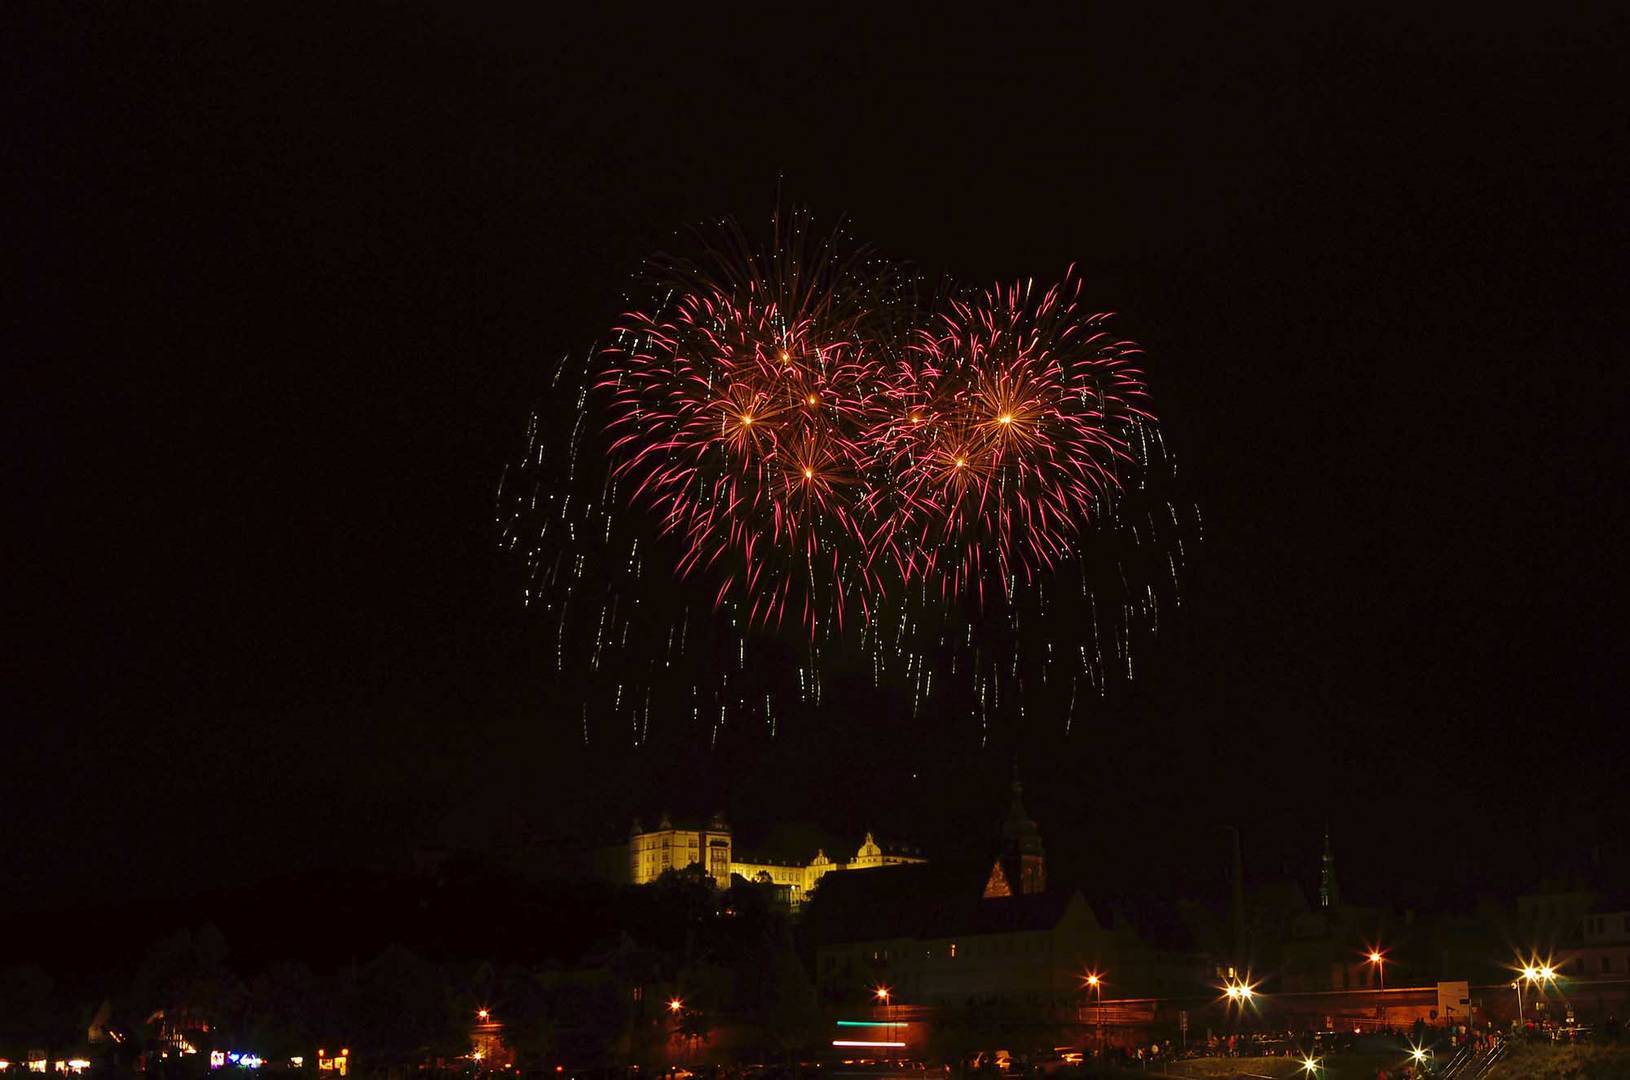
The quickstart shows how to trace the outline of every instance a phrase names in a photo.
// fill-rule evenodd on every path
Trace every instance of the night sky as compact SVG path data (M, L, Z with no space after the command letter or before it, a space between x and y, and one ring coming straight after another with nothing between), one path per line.
M200 6L6 9L12 330L5 394L10 535L0 860L22 907L188 890L449 844L509 852L618 837L632 813L728 811L750 838L795 821L854 838L868 825L936 849L989 842L1014 763L1063 871L1104 893L1222 895L1221 822L1242 827L1250 873L1311 875L1328 820L1348 892L1374 902L1443 903L1625 858L1626 568L1624 71L1625 20L1305 11L1252 21L1197 11L953 17L934 9L825 15L495 16L481 20L433 6ZM1155 399L1206 533L1136 681L1079 716L1070 738L1038 720L980 747L931 709L915 723L859 692L773 745L688 738L675 719L660 751L588 746L494 534L493 493L562 354L587 351L617 313L631 273L692 223L723 214L762 224L778 201L802 203L927 274L976 283L1083 268L1093 300L1147 347Z

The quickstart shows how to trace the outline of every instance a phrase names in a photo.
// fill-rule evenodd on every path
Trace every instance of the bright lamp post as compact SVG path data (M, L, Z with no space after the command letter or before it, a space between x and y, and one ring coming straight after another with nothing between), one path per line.
M1522 983L1539 986L1543 991L1543 984L1556 981L1556 971L1548 964L1538 964L1530 963L1521 970L1518 979L1511 984L1516 989L1519 1008L1519 1028L1524 1024L1524 1008L1522 994Z
M883 1009L885 1023L887 1024L888 1038L891 1042L897 1040L893 1023L892 1011L890 1008L891 992L888 986L877 986L874 991L874 996Z
M690 1033L686 1031L684 1022L685 1002L678 996L669 999L667 1003L667 1009L674 1022L675 1034L681 1037L682 1054L688 1062L691 1055Z
M1366 959L1374 968L1377 974L1380 989L1383 993L1382 1000L1382 1024L1384 1028L1387 1024L1388 1016L1386 1001L1384 996L1385 984L1385 955L1377 946L1370 949Z
M1104 1043L1101 1005L1102 979L1098 972L1089 972L1085 977L1085 984L1093 993L1095 1001L1095 1016L1099 1039L1099 1055L1102 1056Z
M1247 1005L1251 1004L1255 996L1253 987L1242 979L1235 978L1228 982L1224 988L1225 995L1229 1002L1238 1006L1238 1019L1243 1020L1245 1009Z

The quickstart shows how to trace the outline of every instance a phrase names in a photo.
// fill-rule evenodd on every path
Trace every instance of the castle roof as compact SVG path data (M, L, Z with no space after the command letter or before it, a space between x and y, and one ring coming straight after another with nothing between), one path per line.
M939 938L1049 929L1057 925L1077 893L1073 890L1058 889L1025 895L984 900L981 895L985 875L969 867L932 864L914 864L827 875L815 890L803 918L812 939L822 944L902 938Z

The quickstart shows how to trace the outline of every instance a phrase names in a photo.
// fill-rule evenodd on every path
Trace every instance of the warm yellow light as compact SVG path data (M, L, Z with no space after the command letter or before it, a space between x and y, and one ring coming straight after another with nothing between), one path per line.
M819 399L817 395L812 393L806 397L806 403L812 406L816 405Z
M782 363L790 363L790 353L784 349L779 352L779 358Z
M1318 1060L1310 1057L1304 1059L1302 1063L1304 1070L1310 1073L1315 1072L1318 1067Z
M484 1008L477 1009L477 1015L480 1020L485 1021L489 1019L490 1013L488 1009Z
M955 467L959 469L964 468L966 464L966 459L958 457L955 461Z
M875 991L875 996L881 1001L887 1001L890 995L890 990L886 987L878 987Z
M1087 977L1087 982L1089 986L1095 987L1099 985L1100 980L1098 975L1094 974L1089 974Z
M1381 963L1383 959L1382 955L1376 951L1372 951L1369 955L1369 961L1372 963Z
M1412 1049L1412 1056L1415 1061L1419 1062L1423 1060L1426 1055L1426 1051L1422 1048L1417 1047Z
M668 1008L670 1012L677 1013L683 1008L683 1003L681 999L675 998L668 1001Z
M1525 980L1532 982L1539 978L1539 972L1533 965L1523 968L1522 975Z
M750 426L753 422L753 417L749 414L743 414L740 419L741 424L744 426Z
M1004 413L997 417L999 423L1006 425L1010 425L1013 420L1012 414Z
M910 419L912 423L916 424L922 422L922 417L918 415L912 415Z
M814 475L814 470L809 467L804 467L803 472L806 479L812 479Z
M1541 978L1547 980L1554 979L1555 973L1553 969L1548 965L1542 967L1539 973Z

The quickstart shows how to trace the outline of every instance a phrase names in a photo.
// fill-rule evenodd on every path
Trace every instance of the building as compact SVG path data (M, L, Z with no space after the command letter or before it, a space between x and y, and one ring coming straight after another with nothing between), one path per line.
M1016 779L1013 784L1013 795L1008 814L1003 824L1001 850L993 864L983 892L986 899L1041 893L1046 891L1045 855L1038 827L1025 811L1021 801L1022 787Z
M1630 978L1630 904L1603 905L1608 908L1582 917L1578 945L1571 951L1575 964L1575 974L1582 978Z
M1259 970L1276 974L1273 990L1310 993L1375 988L1383 982L1385 961L1370 962L1371 951L1386 944L1390 953L1397 944L1397 931L1387 932L1390 916L1378 908L1344 902L1336 877L1336 863L1330 832L1326 825L1319 862L1318 902L1310 906L1301 885L1293 878L1266 882L1251 891L1248 915L1251 958Z
M637 820L631 828L627 848L628 879L636 885L654 882L662 873L698 865L721 889L729 886L733 877L775 887L787 904L799 907L818 883L829 873L925 863L925 859L912 848L881 845L868 831L854 856L845 862L832 859L820 848L807 860L778 861L736 852L730 826L720 813L703 825L675 825L665 813L655 829L645 831Z
M902 1005L1002 1014L1075 1019L1083 1005L1087 975L1097 973L1114 994L1157 994L1192 985L1205 974L1203 962L1150 948L1124 924L1113 926L1103 920L1078 890L1048 883L1040 831L1023 808L1021 786L1015 782L997 853L987 869L951 865L907 866L829 880L805 912L805 926L816 945L816 983L823 1000L835 1005L859 1005L883 988Z

